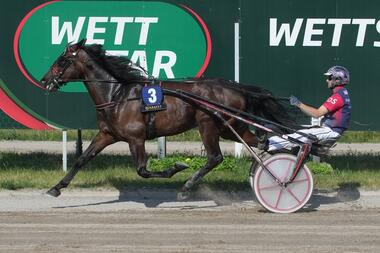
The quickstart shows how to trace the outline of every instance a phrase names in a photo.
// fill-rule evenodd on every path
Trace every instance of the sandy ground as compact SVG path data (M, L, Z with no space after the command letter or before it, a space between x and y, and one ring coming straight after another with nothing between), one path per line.
M378 210L354 211L345 211L344 214L337 210L300 213L289 215L276 215L265 213L261 213L254 209L198 210L132 210L102 213L97 212L21 213L0 213L0 252L142 252L197 252L201 253L214 252L238 253L253 252L380 252L380 214Z
M310 202L300 212L284 215L268 213L255 202L251 192L216 192L204 187L198 190L190 201L177 203L175 190L155 189L126 190L122 192L106 190L82 191L65 189L59 198L47 197L43 190L0 191L0 252L160 252L195 252L199 253L216 252L303 252L380 252L380 192L370 192L357 189L343 189L337 192L314 192ZM62 143L59 142L0 142L0 151L62 153ZM380 144L363 144L347 145L337 146L333 152L358 153L380 153ZM168 153L183 152L202 154L201 143L167 143ZM106 149L105 153L129 154L128 145L119 143ZM233 153L234 143L222 143L223 153ZM147 151L153 154L157 152L157 143L147 143ZM74 152L75 145L72 141L69 145L69 152Z
M118 192L114 191L64 191L61 197L53 198L45 196L42 191L0 191L0 252L163 252L167 253L176 252L300 252L380 252L380 194L376 192L364 192L354 190L331 193L314 193L312 199L302 211L289 215L268 213L252 200L251 193L236 193L213 192L205 188L199 190L190 202L176 202L176 192L167 190L147 190Z

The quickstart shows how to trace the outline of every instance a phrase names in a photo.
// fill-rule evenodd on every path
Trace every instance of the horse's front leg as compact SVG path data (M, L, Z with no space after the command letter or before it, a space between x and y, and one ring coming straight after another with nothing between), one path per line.
M136 141L130 141L129 144L130 150L134 160L138 167L137 166L137 171L138 175L144 178L169 178L173 176L175 174L183 170L188 168L187 164L177 163L174 166L163 171L156 172L152 172L148 170L147 169L147 162L148 158L145 149L145 141L143 140L138 140Z
M94 138L89 146L82 155L78 158L74 164L73 168L71 168L69 172L65 175L61 181L49 190L48 189L47 194L51 196L58 197L61 193L60 189L67 187L70 183L79 170L83 166L94 157L107 146L115 142L113 137L106 133L102 132L98 132L95 138Z
M177 195L177 199L180 200L185 200L189 198L190 196L190 191L193 186L199 183L204 176L223 161L223 157L222 154L215 154L217 155L212 155L208 156L208 159L206 164L198 171L193 174L190 179L187 180L185 184Z
M213 120L209 119L210 120L205 120L199 125L199 129L204 146L206 150L208 159L206 164L202 167L189 178L177 196L178 200L184 200L188 199L190 195L190 191L193 186L199 183L204 176L223 161L223 156L220 149L219 140L219 132Z

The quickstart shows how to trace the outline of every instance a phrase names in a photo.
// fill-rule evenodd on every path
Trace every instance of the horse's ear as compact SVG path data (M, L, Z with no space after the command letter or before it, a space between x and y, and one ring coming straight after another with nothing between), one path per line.
M87 40L88 39L84 38L82 40L77 43L78 47L83 47L85 44Z
M86 42L86 38L85 38L81 40L75 44L71 44L71 42L68 44L65 50L64 55L67 52L72 53L70 54L75 54L84 46Z

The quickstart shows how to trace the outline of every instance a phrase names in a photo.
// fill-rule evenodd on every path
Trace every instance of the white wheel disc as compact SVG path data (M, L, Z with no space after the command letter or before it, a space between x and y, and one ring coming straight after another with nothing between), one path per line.
M276 182L274 178L269 174L271 173L282 182L287 182L290 178L293 172L293 168L295 167L296 157L292 155L284 154L277 154L272 156L263 162L266 167L270 172L270 173L261 166L256 170L253 181L253 189L260 204L269 211L277 213L289 213L297 211L307 203L311 196L313 189L313 180L311 172L306 165L303 165L294 180L285 187ZM252 178L251 180L251 186L252 184Z

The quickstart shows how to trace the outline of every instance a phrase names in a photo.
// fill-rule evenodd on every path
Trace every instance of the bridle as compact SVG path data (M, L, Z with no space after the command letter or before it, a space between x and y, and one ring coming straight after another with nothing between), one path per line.
M62 53L62 54L59 58L64 60L64 64L62 69L59 71L57 70L58 66L54 66L52 70L53 76L48 85L53 84L54 86L50 88L56 87L58 88L64 85L68 82L90 82L111 83L120 83L120 81L114 80L101 80L93 79L95 80L87 79L63 79L62 77L66 71L74 62L78 56L79 52L83 48L79 48L77 51L71 53L72 57L69 58L63 55L67 54L66 53L66 51Z
M57 64L60 65L60 61L64 60L63 68L61 70L57 70L58 66L53 66L52 70L53 76L51 80L48 84L47 89L50 90L56 87L57 89L71 80L63 80L62 77L66 71L73 63L78 54L79 50L81 50L81 48L80 48L75 52L71 53L74 58L70 58L63 56L66 54L66 50L70 50L68 49L67 49L59 56Z

